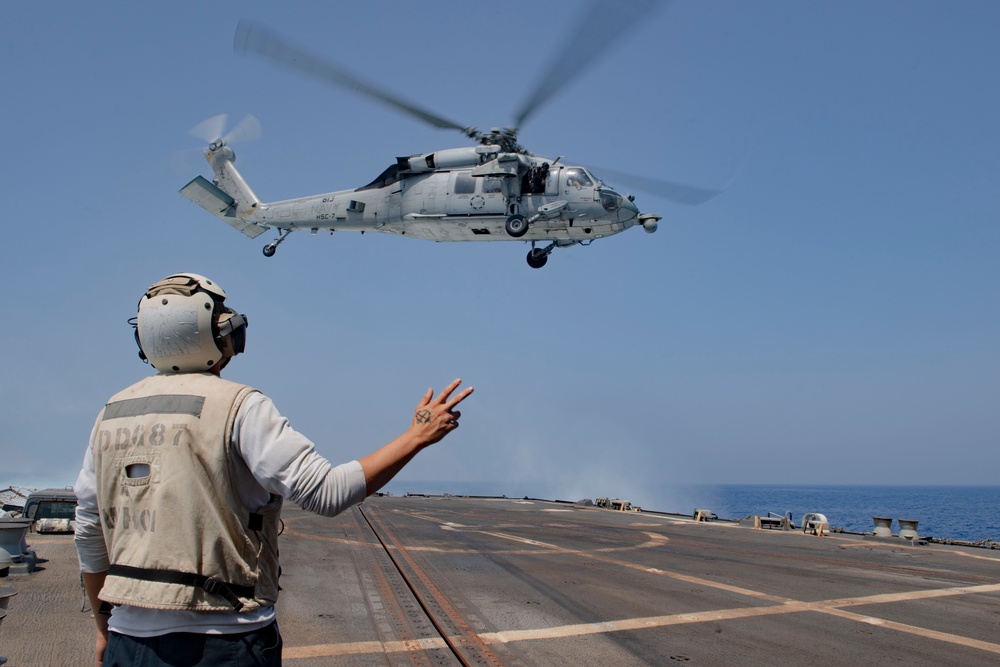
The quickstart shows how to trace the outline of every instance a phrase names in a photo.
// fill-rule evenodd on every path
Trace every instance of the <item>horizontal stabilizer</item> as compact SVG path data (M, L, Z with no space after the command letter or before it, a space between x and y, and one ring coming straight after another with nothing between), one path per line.
M251 238L255 238L266 231L267 227L244 220L235 215L235 199L200 175L192 180L180 190L181 194L244 234Z

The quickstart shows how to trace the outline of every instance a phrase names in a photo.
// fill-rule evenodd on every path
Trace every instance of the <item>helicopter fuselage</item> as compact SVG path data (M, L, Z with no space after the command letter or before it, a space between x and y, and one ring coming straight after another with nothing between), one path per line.
M340 231L375 231L436 241L557 240L585 241L615 234L635 225L639 212L631 203L609 190L595 185L567 185L563 167L556 167L549 176L546 191L530 194L506 193L502 180L494 177L472 177L470 168L408 175L387 186L366 189L348 190L261 205L252 217L261 224L280 228ZM558 204L561 200L566 202L550 219L542 217L532 223L522 237L515 239L505 232L505 222L510 215L519 214L531 219L546 205ZM601 206L602 192L608 206Z
M278 241L264 248L269 257L288 233L296 230L378 232L438 241L492 241L515 240L552 243L548 249L589 242L641 224L647 232L655 232L658 216L640 214L631 197L622 197L583 167L560 164L555 160L525 154L500 152L497 146L459 148L400 158L369 184L358 188L268 203L260 200L235 168L235 153L221 141L213 143L205 153L216 177L212 183L198 176L180 192L248 236L255 237L271 227L282 231Z

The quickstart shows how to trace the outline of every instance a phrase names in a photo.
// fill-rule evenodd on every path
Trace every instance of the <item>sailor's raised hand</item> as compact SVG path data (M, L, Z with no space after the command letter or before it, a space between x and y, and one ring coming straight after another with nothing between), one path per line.
M461 412L454 408L474 392L474 387L468 387L453 396L452 395L461 384L461 379L456 379L451 383L435 397L433 388L429 388L416 407L411 425L411 429L419 434L427 446L439 441L446 435L458 427Z

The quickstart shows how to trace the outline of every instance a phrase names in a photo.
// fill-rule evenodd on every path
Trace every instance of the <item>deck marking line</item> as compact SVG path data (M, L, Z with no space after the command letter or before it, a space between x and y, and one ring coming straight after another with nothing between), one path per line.
M643 533L650 539L643 543L621 547L613 547L596 549L589 551L568 548L540 541L505 533L490 531L478 531L471 531L485 535L532 546L542 547L554 553L579 555L585 557L594 557L590 554L617 552L627 550L650 548L664 545L670 541L668 537L657 533L647 532ZM612 561L616 563L621 561Z
M905 550L921 552L924 554L948 554L970 558L996 562L1000 562L1000 557L951 549L934 549L902 543L898 544L889 544L882 542L872 542L853 538L839 537L847 544L839 545L843 548L888 547L891 550ZM993 551L984 548L976 547L967 547L974 549L981 549L985 551Z
M868 617L841 609L823 609L824 613L855 621L886 628L926 638L994 653L1000 654L1000 644L988 642L950 633L943 632L874 617Z
M401 640L386 642L372 641L350 642L335 644L326 644L292 647L284 647L282 653L283 660L370 654L403 653L418 650L439 650L446 649L447 645L442 638L428 638L416 640Z
M360 514L370 526L374 535L394 563L400 575L449 649L465 665L470 661L500 665L504 663L470 624L471 615L462 613L443 592L431 576L421 568L419 564L381 518L377 510L366 513L361 509ZM445 626L458 632L451 635Z
M614 632L646 629L660 627L762 616L788 613L792 611L782 605L765 607L754 607L639 618L583 624L576 624L535 629L483 633L480 637L489 643L507 643L517 641L565 638Z
M882 604L970 594L1000 592L1000 584L982 584L970 586L929 589L896 593L877 594L863 597L834 599L812 603L818 606L831 608L875 604Z
M582 557L609 563L621 567L644 572L648 572L647 566L627 561L622 561L603 556L598 553L565 548L504 533L479 531L483 534L495 537L544 547L554 552L569 554L575 554ZM661 570L657 574L671 578L742 595L781 604L788 602L788 598L773 595L693 576ZM646 533L651 539L640 547L650 547L659 546L670 538L654 533Z
M948 642L979 648L993 652L1000 652L1000 645L903 624L841 610L841 606L873 604L958 595L1000 591L1000 584L934 590L809 602L789 601L785 604L775 606L740 608L618 620L586 624L575 624L545 628L522 630L512 630L479 635L486 641L503 643L536 639L554 639L616 631L625 631L685 624L737 619L789 613L814 612L826 613L873 625L877 625Z

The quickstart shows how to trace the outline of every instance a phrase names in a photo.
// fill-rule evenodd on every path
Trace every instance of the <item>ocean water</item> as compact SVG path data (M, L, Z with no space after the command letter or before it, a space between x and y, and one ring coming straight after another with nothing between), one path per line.
M918 521L917 531L920 536L975 541L990 539L1000 541L1000 486L809 486L787 485L660 485L635 496L618 495L648 510L692 515L695 508L710 510L721 518L736 519L748 516L790 513L797 524L805 513L815 512L824 514L833 526L854 532L870 532L874 529L873 516L893 518L892 531L899 532L899 519ZM386 489L395 494L412 493L522 497L577 501L587 496L569 497L546 491L543 485L520 482L394 482ZM596 495L611 495L599 488Z
M790 511L797 523L806 512L823 513L833 526L856 532L870 532L874 529L873 516L895 518L892 528L894 533L899 531L899 519L918 521L917 531L920 536L977 541L989 538L1000 541L1000 486L807 486L785 485L721 485L701 488L698 492L705 498L706 507L721 517L736 518L752 515L766 515L768 511L782 515Z

